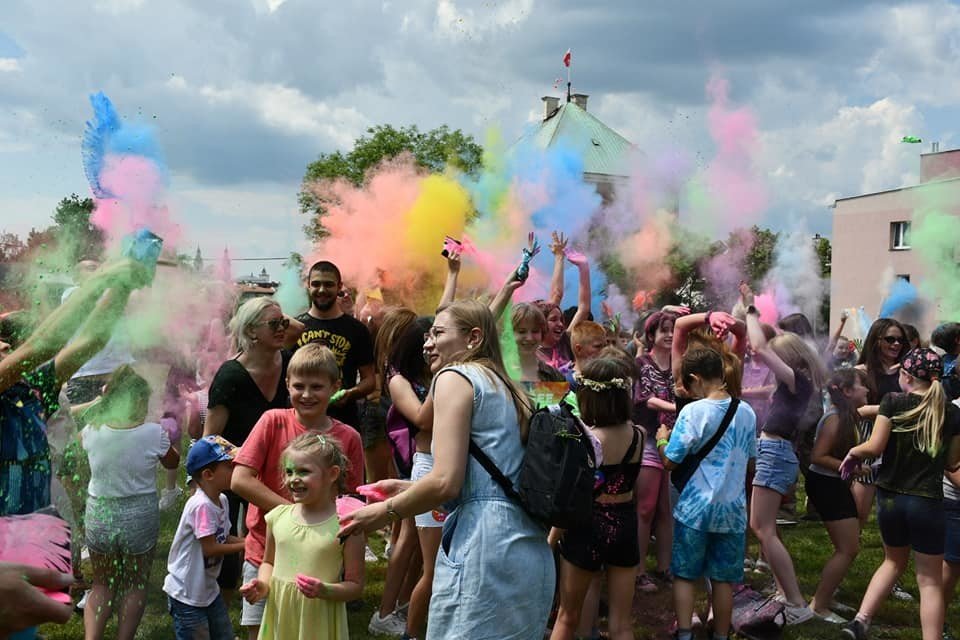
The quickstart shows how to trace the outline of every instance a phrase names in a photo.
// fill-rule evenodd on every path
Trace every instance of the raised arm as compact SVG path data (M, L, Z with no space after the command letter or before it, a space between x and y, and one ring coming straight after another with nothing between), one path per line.
M457 283L461 265L461 254L455 250L449 252L447 256L447 274L444 289L440 300L437 306L437 311L441 310L453 303L456 295Z
M495 319L499 319L507 305L510 301L514 292L524 284L515 278L515 273L511 273L498 292L488 306Z
M793 369L782 360L769 346L761 326L758 313L755 308L750 306L747 313L747 331L750 342L758 359L765 363L773 373L777 380L787 386L791 393L796 393L796 381Z
M69 343L56 355L54 369L58 382L62 384L69 380L84 363L105 347L128 302L132 290L127 286L121 285L110 288L100 299L82 327L79 335Z
M562 300L564 289L564 277L565 255L567 244L567 239L562 232L553 231L551 235L552 239L550 249L554 256L554 264L548 301L553 304L559 306Z
M831 333L829 340L823 354L824 358L830 358L832 355L842 333L846 322L849 316L847 309L841 309L840 321L835 331Z
M567 259L577 267L579 273L578 296L578 305L577 310L568 327L568 331L581 322L587 320L591 312L591 286L589 270L589 263L587 257L583 254L572 250L567 252Z

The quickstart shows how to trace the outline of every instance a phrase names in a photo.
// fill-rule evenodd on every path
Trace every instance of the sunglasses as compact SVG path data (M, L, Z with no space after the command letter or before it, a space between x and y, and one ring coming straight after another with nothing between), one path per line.
M285 330L289 327L290 323L290 319L285 317L284 318L274 319L259 324L266 325L271 331L276 332L280 330Z
M892 336L886 336L881 339L886 343L891 345L896 344L905 344L908 342L903 338Z

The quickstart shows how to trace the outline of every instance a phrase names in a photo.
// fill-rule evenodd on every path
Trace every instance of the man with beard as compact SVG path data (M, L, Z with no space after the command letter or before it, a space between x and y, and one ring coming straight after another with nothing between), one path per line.
M295 349L311 342L317 342L331 349L335 355L340 368L343 393L335 395L328 410L329 415L355 428L359 427L359 415L358 402L374 390L375 382L372 338L364 324L350 315L345 314L340 304L341 293L344 289L339 268L329 261L320 261L313 264L308 272L307 290L311 305L307 311L296 318L305 325L305 329L291 347Z

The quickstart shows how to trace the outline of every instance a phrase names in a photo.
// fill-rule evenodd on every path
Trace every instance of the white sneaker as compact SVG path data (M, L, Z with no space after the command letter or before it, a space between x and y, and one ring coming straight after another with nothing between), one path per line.
M162 511L167 511L175 506L179 497L184 492L180 487L176 487L173 489L163 489L161 492L161 496L159 502L159 509Z
M406 627L405 622L393 612L385 617L381 618L378 611L374 611L367 629L372 634L381 635L400 636L405 633Z
M832 611L828 611L825 615L817 612L811 608L811 610L816 618L822 621L840 625L846 624L850 621Z
M83 610L86 604L88 597L91 592L90 590L85 590L83 595L81 599L79 600L75 606L76 609Z
M385 548L385 557L389 559L391 555L393 549L393 545L391 541L389 539L386 543Z
M371 563L379 561L379 558L368 544L365 549L365 558L364 556L365 562Z
M908 592L898 583L896 583L893 588L891 593L892 597L898 600L908 602L914 600L914 597Z
M814 613L807 605L797 606L786 604L784 607L785 622L787 626L799 625L815 617Z
M768 563L762 559L758 559L755 563L753 571L754 574L770 573L771 571L770 567Z

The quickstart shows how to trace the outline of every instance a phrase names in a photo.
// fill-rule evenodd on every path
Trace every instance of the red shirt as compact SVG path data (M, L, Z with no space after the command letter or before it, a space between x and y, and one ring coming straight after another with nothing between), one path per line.
M253 469L262 483L269 489L288 500L290 496L284 486L281 468L281 455L289 443L298 436L310 431L298 421L295 409L276 409L266 411L256 424L235 458L235 463ZM347 424L331 418L332 426L322 433L338 440L351 466L346 476L346 493L354 493L363 480L364 466L363 448L359 433ZM262 563L265 546L266 532L265 513L257 506L250 502L245 520L248 531L245 544L245 559L258 566Z

